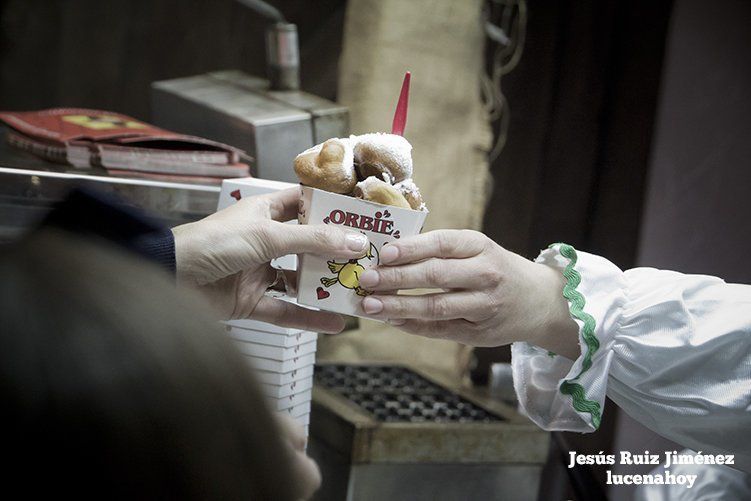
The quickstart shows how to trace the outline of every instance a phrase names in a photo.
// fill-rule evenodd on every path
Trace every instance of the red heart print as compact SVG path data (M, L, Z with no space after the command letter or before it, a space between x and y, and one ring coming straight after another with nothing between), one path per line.
M233 190L230 194L231 197L234 198L239 201L242 198L241 193L239 189Z
M323 287L319 287L316 289L318 301L329 297L330 293L322 288Z

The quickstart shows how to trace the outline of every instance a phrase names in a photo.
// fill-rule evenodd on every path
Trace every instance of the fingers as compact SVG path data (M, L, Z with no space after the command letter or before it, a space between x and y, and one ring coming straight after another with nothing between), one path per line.
M354 258L364 255L368 248L369 242L366 236L360 232L346 231L335 227L324 225L289 225L273 221L262 237L266 240L265 246L272 255L266 257L270 259L290 254L310 253L330 257Z
M342 317L338 314L307 309L280 299L263 296L258 302L253 311L251 318L283 327L293 328L316 332L333 334L341 332L345 325Z
M417 263L398 266L383 266L376 269L369 269L362 273L359 280L360 285L368 290L379 291L420 288L464 289L476 287L483 284L481 278L475 273L468 272L469 266L465 266L465 260L453 259L436 259L432 258Z
M211 215L206 218L211 220L222 219L234 219L244 221L270 219L277 221L287 221L297 219L298 208L300 196L300 189L295 187L271 193L244 198L226 208Z
M489 240L481 233L468 230L437 230L389 243L381 249L380 256L381 263L387 265L394 265L410 263L435 257L440 258L452 258L461 259L475 256L484 250Z
M473 337L477 330L475 324L464 319L458 319L442 321L430 320L418 320L412 319L408 320L401 319L388 322L401 330L408 333L425 337L437 339L447 339L466 344L473 345Z
M488 300L475 292L463 292L440 293L417 295L374 295L363 298L361 305L366 314L384 319L414 319L437 320L463 319L472 320L482 318Z
M274 220L282 222L297 219L299 199L300 199L300 187L294 187L266 195L261 196L266 198L268 202L269 217Z

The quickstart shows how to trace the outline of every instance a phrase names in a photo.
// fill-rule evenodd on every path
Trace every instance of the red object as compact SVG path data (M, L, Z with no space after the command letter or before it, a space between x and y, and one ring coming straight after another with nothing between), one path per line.
M241 193L239 189L236 189L230 193L230 196L234 198L238 201L242 199Z
M399 98L392 125L392 134L403 135L404 131L406 127L408 106L410 81L411 76L411 72L406 72L404 78Z
M216 185L223 178L245 177L249 175L249 166L239 160L246 155L241 150L222 143L194 136L184 135L156 127L128 116L108 111L79 108L56 108L46 110L27 112L0 112L0 120L11 128L6 137L9 144L51 161L69 164L79 168L103 167L113 174L131 177L145 177L170 181L184 180L203 183L207 178Z
M328 298L330 296L329 292L324 290L321 286L316 289L317 297L320 300Z

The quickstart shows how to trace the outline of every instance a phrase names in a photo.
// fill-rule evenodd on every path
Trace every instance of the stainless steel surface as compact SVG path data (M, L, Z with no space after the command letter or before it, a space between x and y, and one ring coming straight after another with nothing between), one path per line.
M293 158L303 150L332 137L341 137L350 134L347 108L317 96L297 90L272 91L267 80L233 70L229 70L152 83L152 121L158 125L181 132L199 135L227 143L243 149L254 157L253 174L260 178L292 182L297 182L292 166Z
M299 152L313 145L312 116L307 112L249 91L243 88L207 75L196 76L152 83L152 119L155 124L175 131L198 135L230 144L244 150L254 157L253 168L255 175L260 178L291 182L297 182L292 166L293 159Z
M325 483L316 499L347 499L358 500L381 499L440 500L467 499L536 499L541 469L547 455L548 435L508 406L479 393L410 369L379 364L321 365L317 369L311 423L310 453L321 465Z
M492 464L480 465L452 464L432 465L412 464L372 465L354 465L349 481L348 500L373 500L408 501L429 500L433 501L502 500L536 500L541 467L534 465L507 465L501 466Z
M72 187L78 185L95 187L102 191L116 194L127 203L143 210L170 226L199 219L215 211L220 190L219 186L209 186L113 177L101 168L78 169L68 165L47 162L35 156L8 146L5 140L5 131L0 129L0 240L7 240L15 237L41 219L47 212L50 205L62 199Z
M281 91L269 90L269 81L235 70L229 70L210 73L210 76L233 84L299 109L305 110L311 115L313 123L313 142L317 144L333 137L345 137L349 135L349 117L347 107L312 94L301 91Z

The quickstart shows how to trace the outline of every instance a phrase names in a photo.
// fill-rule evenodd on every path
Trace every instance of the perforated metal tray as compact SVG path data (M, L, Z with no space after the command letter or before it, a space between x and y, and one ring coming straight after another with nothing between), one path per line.
M316 383L343 397L382 422L439 423L487 423L505 421L502 417L493 414L451 391L402 366L329 364L316 367L315 376Z

